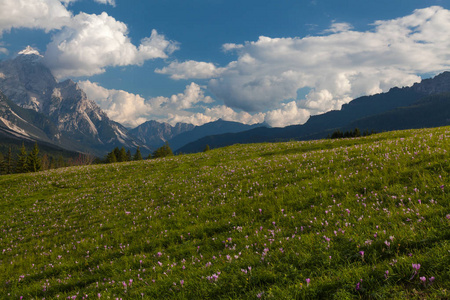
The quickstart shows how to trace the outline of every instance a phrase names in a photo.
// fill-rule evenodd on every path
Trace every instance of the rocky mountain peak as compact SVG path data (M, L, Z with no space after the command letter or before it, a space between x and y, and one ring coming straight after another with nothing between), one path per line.
M414 91L428 95L446 92L450 91L450 72L444 72L430 79L427 79L423 80L419 83L415 83L412 87Z

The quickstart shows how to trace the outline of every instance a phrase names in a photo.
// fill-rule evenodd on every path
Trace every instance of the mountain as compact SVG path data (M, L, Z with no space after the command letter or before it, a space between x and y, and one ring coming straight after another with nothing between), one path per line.
M151 120L146 122L131 130L130 131L131 134L139 139L143 142L150 148L155 149L163 145L167 141L182 133L193 130L195 126L191 124L183 123L177 123L174 127L167 123Z
M140 145L145 152L145 145L140 141L128 133L127 129L121 125L109 119L107 115L100 109L96 103L88 99L83 90L74 82L70 79L59 83L48 68L42 63L42 57L35 54L18 55L15 59L0 62L0 90L12 101L23 108L27 108L45 116L57 129L47 133L47 138L53 143L64 148L83 152L87 152L101 156L115 147L135 148ZM39 140L47 140L40 135L34 137Z
M435 127L445 126L450 125L450 92L445 93L435 94L420 99L411 105L406 107L401 107L384 113L371 116L358 120L350 124L346 129L360 128L361 130L372 129L378 132L386 131Z
M214 148L240 143L251 143L284 141L292 139L300 140L324 138L335 130L359 128L377 131L425 127L425 124L432 124L433 116L429 116L424 112L431 111L437 115L444 114L441 120L445 120L445 115L449 109L446 105L445 95L435 102L425 97L433 95L450 92L450 72L444 72L431 79L426 79L409 87L399 88L395 87L384 93L358 98L342 106L341 110L335 110L319 115L311 116L305 124L289 126L284 128L259 128L238 133L231 133L205 137L181 147L179 151L186 153L202 151L207 144ZM416 118L410 118L404 124L394 118L405 116L406 112L414 113ZM439 105L443 111L432 110L435 103ZM435 124L449 124L442 121ZM384 122L376 121L384 118Z
M177 150L187 144L207 136L220 134L227 133L236 133L249 130L255 128L262 126L262 124L248 125L236 122L226 121L219 119L219 120L202 125L198 126L187 132L182 133L178 135L168 141L172 149Z
M0 136L33 141L38 140L50 143L52 142L50 137L58 136L60 133L56 126L45 116L33 110L20 107L8 99L4 94L0 92Z

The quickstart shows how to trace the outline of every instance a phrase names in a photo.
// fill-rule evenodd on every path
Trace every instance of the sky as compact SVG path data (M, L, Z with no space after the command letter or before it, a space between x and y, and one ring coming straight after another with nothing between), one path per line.
M358 97L387 91L394 86L407 86L450 69L450 0L384 0L372 1L350 0L106 0L0 0L0 60L10 59L21 53L38 52L58 80L72 79L114 120L132 129L147 120L165 121L173 125L180 121L197 125L221 119L249 124L265 122L275 128L305 123L310 116L336 109Z

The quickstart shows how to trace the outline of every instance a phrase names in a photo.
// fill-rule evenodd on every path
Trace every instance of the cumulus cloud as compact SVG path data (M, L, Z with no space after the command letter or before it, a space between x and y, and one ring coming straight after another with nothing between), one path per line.
M152 108L150 104L146 102L144 98L139 95L133 94L122 90L108 89L102 87L96 83L93 83L88 80L79 82L80 87L85 91L89 99L95 101L107 114L110 118L126 126L134 127L146 121L145 115L146 116L152 113Z
M173 51L177 49L176 43L166 40L163 35L158 34L156 30L153 30L151 36L142 40L139 48L132 44L127 34L128 30L126 24L116 20L105 12L99 15L81 13L71 19L70 25L65 27L54 35L51 43L47 46L47 50L45 54L45 62L55 75L60 78L71 76L89 76L105 72L105 67L114 66L141 65L146 60L158 58L167 58Z
M0 34L13 28L32 28L41 29L48 31L55 29L59 29L68 24L72 15L59 0L2 0L0 3Z
M182 120L195 124L202 124L220 118L218 114L211 113L201 105L214 102L209 96L205 96L203 88L195 83L188 84L183 93L179 93L168 97L163 96L146 99L141 96L121 90L107 89L96 83L87 80L78 82L79 86L86 92L88 98L96 102L108 115L112 119L129 127L134 127L148 120L154 119L162 121L167 121L173 124ZM193 113L192 109L206 111L208 115L203 115L203 113Z
M180 63L175 61L169 64L170 65L161 69L156 69L155 72L161 74L168 74L173 79L203 79L216 77L220 75L226 68L217 68L213 63L199 62L190 60L185 62Z
M223 45L223 51L234 51L238 58L223 68L214 67L221 70L219 74L212 75L208 85L209 91L229 107L240 109L250 112L267 112L266 120L275 126L288 123L293 124L305 122L307 114L316 114L339 108L345 103L360 96L384 92L395 86L408 86L421 80L418 74L429 73L437 73L450 69L450 11L438 6L415 10L411 15L391 20L383 20L374 22L370 31L357 31L349 23L333 23L329 29L317 36L282 38L273 38L261 36L258 40L239 44L230 43ZM182 68L169 68L167 72L173 78L189 78L189 72ZM309 93L301 99L297 99L297 91L303 88L311 89ZM288 114L289 109L293 109L292 114Z
M310 115L309 111L305 109L299 108L295 101L292 101L286 104L282 104L281 108L277 109L267 112L265 117L265 121L273 127L284 127L288 125L303 123L307 121Z
M140 65L147 60L159 58L166 58L179 48L177 43L169 40L155 30L152 30L151 35L141 40L140 45L134 46L128 36L128 26L105 13L99 15L82 13L75 16L66 8L69 4L78 0L1 0L0 5L0 36L12 28L25 28L40 29L53 32L52 41L47 47L44 57L44 61L57 78L73 76L89 76L105 72L106 67L115 66ZM97 2L111 5L115 5L115 0L94 0ZM0 48L0 52L5 53L6 48Z

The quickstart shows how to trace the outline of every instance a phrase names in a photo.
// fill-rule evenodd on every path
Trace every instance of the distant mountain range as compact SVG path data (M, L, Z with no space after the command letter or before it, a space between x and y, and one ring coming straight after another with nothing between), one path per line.
M191 124L179 123L174 126L156 121L148 121L131 130L112 120L93 101L89 100L83 90L71 79L59 83L42 62L42 58L36 54L18 55L15 59L0 62L0 140L12 140L44 143L48 146L54 145L58 149L65 149L92 154L101 157L116 147L124 147L131 150L140 147L142 154L146 155L167 142L175 152L189 153L202 151L208 144L212 149L238 143L273 142L295 139L300 140L324 138L336 130L346 131L357 127L361 130L378 131L450 125L450 72L445 72L431 79L427 79L406 88L392 88L389 92L370 96L360 97L343 106L341 110L331 111L321 115L313 116L303 125L296 125L283 128L271 128L265 124L246 125L241 123L219 120L198 127Z
M341 110L331 111L320 115L312 116L305 124L290 126L283 128L259 128L238 133L230 133L205 137L181 147L179 151L185 153L200 152L207 144L212 148L222 147L238 143L251 143L285 141L290 140L304 140L325 138L336 130L346 131L358 127L361 131L368 130L382 131L441 126L450 125L450 72L445 72L431 79L426 79L410 87L398 88L392 88L389 92L358 98L343 106Z
M199 126L195 126L191 124L179 123L174 126L156 121L148 121L133 129L129 130L120 124L109 119L105 112L100 109L96 103L88 99L83 90L74 82L70 79L59 83L42 62L42 58L35 54L18 55L15 59L0 62L0 136L17 139L47 143L70 150L94 154L101 157L116 147L124 147L128 149L134 149L139 146L145 156L168 141L174 150L188 143L205 136L229 132L238 132L247 130L256 127L238 123L220 120Z
M219 119L219 120L201 125L202 126L195 126L191 124L181 123L177 123L174 127L166 123L162 123L155 121L148 121L131 130L130 133L141 140L145 142L146 145L152 148L158 148L167 141L174 151L187 144L207 136L225 133L236 133L267 125L261 124L250 125Z

